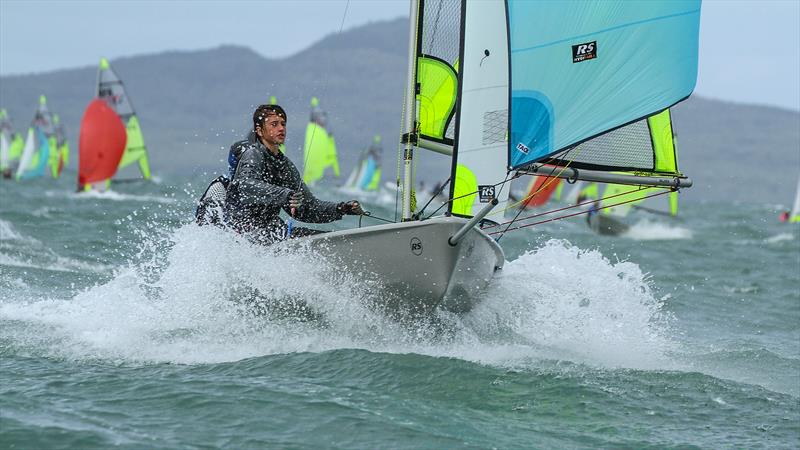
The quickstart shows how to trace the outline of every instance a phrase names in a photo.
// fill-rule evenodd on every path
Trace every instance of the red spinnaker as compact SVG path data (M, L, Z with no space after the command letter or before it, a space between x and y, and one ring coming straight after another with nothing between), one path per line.
M95 99L88 105L81 122L79 141L79 169L78 180L79 188L88 184L110 179L116 171L126 146L127 134L125 126L115 111L103 100Z
M547 203L553 193L562 180L559 178L543 176L536 176L526 196L525 207L532 208L541 206Z

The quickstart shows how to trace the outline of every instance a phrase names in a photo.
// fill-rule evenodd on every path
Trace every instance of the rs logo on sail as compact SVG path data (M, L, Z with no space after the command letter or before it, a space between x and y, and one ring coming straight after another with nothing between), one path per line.
M597 46L596 41L586 43L582 44L573 45L572 48L573 63L575 63L587 60L594 59L597 57L596 52Z

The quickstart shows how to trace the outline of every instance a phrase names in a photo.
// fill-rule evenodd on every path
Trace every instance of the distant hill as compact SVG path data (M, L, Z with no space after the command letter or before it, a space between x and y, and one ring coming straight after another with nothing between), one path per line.
M406 73L407 19L374 23L328 36L304 51L283 59L267 59L245 47L227 46L201 51L173 52L119 58L111 63L124 82L139 115L151 155L154 172L184 173L222 170L229 144L247 133L253 108L275 94L289 114L288 153L299 163L311 96L317 96L327 111L339 147L341 167L346 174L360 151L376 133L384 136L386 174L393 177ZM693 97L675 108L674 116L678 133L681 169L695 180L695 187L686 191L685 199L730 199L789 203L800 168L800 113L775 108L728 103ZM31 75L0 77L0 105L8 109L18 129L29 123L39 94L47 94L52 110L60 114L75 149L81 114L93 93L97 66L93 66ZM429 167L418 167L419 177L436 180Z

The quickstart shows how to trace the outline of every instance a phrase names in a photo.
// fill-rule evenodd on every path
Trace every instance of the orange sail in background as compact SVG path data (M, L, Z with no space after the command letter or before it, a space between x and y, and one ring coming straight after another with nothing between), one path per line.
M115 111L103 100L95 99L87 107L82 119L79 140L79 165L78 184L80 189L89 184L106 180L112 177L116 171L125 150L127 139L127 130Z
M531 183L527 193L524 205L527 208L532 208L545 205L549 200L553 193L560 184L562 180L559 178L543 176L535 176Z

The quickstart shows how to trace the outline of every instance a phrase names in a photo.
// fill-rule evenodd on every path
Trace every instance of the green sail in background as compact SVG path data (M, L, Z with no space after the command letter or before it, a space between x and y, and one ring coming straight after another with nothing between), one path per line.
M325 174L326 169L330 167L335 177L340 176L335 140L327 123L327 116L319 107L319 100L314 96L311 101L312 110L310 121L307 125L304 144L304 160L303 181L310 186L322 179Z
M57 113L53 115L54 134L49 139L51 151L48 164L51 170L53 178L57 178L65 167L67 167L69 160L69 146L63 125Z

